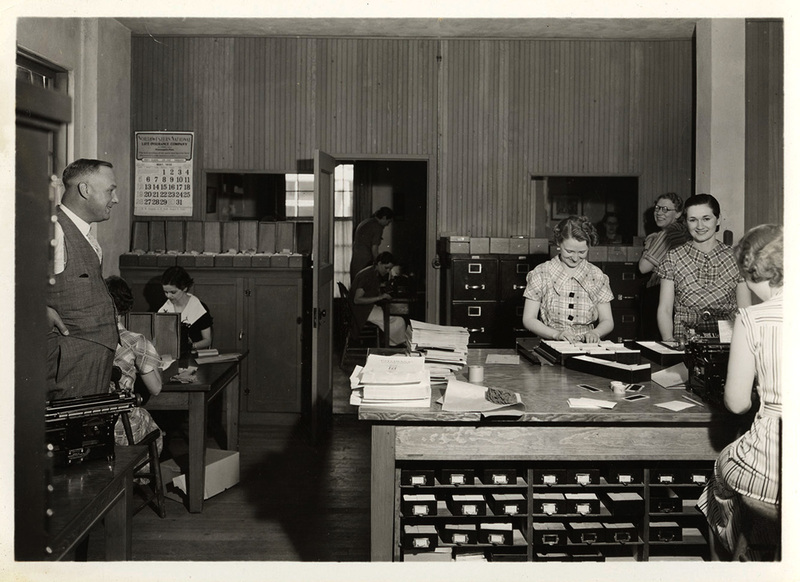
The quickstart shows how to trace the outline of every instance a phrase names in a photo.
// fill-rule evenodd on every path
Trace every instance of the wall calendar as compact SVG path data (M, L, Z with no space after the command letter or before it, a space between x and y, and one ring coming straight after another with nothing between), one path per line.
M135 132L135 193L134 216L192 216L193 206L193 158L194 132Z

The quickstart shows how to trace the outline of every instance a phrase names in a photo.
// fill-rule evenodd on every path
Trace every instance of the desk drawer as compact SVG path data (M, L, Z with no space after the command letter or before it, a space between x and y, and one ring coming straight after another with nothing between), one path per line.
M498 306L497 302L458 302L451 305L452 314L451 325L464 327L468 329L470 334L469 345L489 345L494 341L497 322L497 316Z
M497 283L498 263L496 259L459 259L452 260L452 300L495 300L497 296Z

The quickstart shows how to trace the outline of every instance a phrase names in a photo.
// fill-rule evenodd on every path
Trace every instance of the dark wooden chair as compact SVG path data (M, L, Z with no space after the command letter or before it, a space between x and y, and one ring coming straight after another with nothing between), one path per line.
M780 506L775 504L767 503L745 496L741 496L742 503L741 528L733 554L733 561L780 561L781 524Z
M343 340L342 358L340 364L340 368L345 368L347 360L354 357L366 359L368 349L382 346L381 329L368 321L360 330L356 326L348 289L340 280L337 284L343 307L343 312L341 333Z
M166 507L164 495L164 485L162 477L157 441L161 430L153 430L143 437L139 442L135 442L128 412L123 412L120 417L129 444L144 445L148 447L148 458L134 470L134 489L142 498L133 508L134 515L150 504L161 518L166 517ZM119 381L121 377L121 370L115 365L112 371L112 379L118 391L120 390Z

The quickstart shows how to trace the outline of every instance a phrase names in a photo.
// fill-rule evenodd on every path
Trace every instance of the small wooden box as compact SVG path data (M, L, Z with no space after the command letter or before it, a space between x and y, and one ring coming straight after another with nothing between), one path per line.
M506 238L490 237L490 254L509 254L510 240Z
M177 255L176 261L176 265L186 268L190 268L196 266L196 259L197 255L186 253L188 254L181 254Z
M545 238L532 238L528 240L528 244L529 248L528 255L547 255L549 252L549 240Z
M150 267L158 267L158 259L160 255L153 253L147 253L139 256L139 266Z
M235 252L240 250L239 241L239 226L238 222L221 222L221 234L222 238L221 245L221 252L226 253L233 251Z
M587 260L592 263L604 262L608 262L608 254L606 246L593 246L589 248L587 256Z
M402 536L402 544L404 549L431 550L437 547L438 543L438 533L434 525L422 524L424 525L404 525Z
M448 503L448 507L453 515L466 516L481 516L486 515L486 501L484 496L480 494L467 494L463 495L457 494L453 494Z
M649 541L654 542L678 542L682 541L682 527L676 522L662 521L650 521L649 537Z
M492 511L495 515L506 515L508 516L523 515L527 513L527 505L525 497L522 493L490 493L489 500Z
M536 514L544 514L549 515L562 514L566 513L566 501L562 493L533 493L532 505L532 512Z
M288 267L294 269L299 269L303 267L305 258L304 255L295 253L288 256Z
M475 481L475 477L474 470L470 468L444 468L439 470L439 482L443 485L453 485L457 486L464 485L472 485Z
M241 268L247 268L251 267L251 255L247 254L239 253L233 256L233 266Z
M518 237L512 237L509 239L509 253L516 255L529 255L529 240L525 237L520 236Z
M607 252L606 262L627 262L627 251L626 247L622 246L606 246Z
M401 506L402 512L404 516L432 516L437 515L437 503L435 495L431 494L404 494L402 497Z
M585 515L596 514L600 514L600 502L595 493L565 493L564 495L566 502L566 513Z
M613 515L618 516L639 515L643 513L644 509L644 500L639 493L631 491L626 492L607 492L605 505Z
M185 248L184 221L166 221L166 251L184 252Z
M469 254L469 248L470 237L468 236L451 235L445 238L445 247L448 254Z
M634 262L638 263L644 250L644 246L627 246L626 249L627 258L626 262Z
M567 524L568 526L568 535L570 540L575 543L591 544L596 543L602 543L607 541L608 530L603 527L602 523L594 522L571 522Z
M496 545L513 545L513 525L510 523L480 523L478 533L478 542L481 543Z
M200 267L213 267L215 263L215 259L216 255L212 254L200 254L195 257L195 266Z
M194 251L199 253L204 251L204 223L200 221L187 221L185 228L185 249L187 252Z
M132 227L131 251L145 251L149 250L149 223L145 221L134 221Z
M176 261L177 255L173 254L159 254L157 257L157 266L161 268L167 268L176 265Z
M484 485L515 485L517 478L516 469L512 468L487 468L482 471L481 480Z
M451 543L460 545L471 544L476 544L478 540L476 524L445 524L442 530L441 535L442 540L446 543Z
M595 484L599 483L599 469L593 468L580 468L576 469L570 468L566 470L566 482L571 484L573 483L581 485Z
M566 469L533 468L533 480L535 485L548 485L548 486L566 483Z
M258 254L252 255L251 260L251 267L264 268L270 267L271 262L270 259L270 255L266 254L262 254Z
M295 251L295 223L290 221L278 221L276 224L276 252L289 254Z
M257 249L258 253L272 254L275 253L276 243L276 234L277 228L275 222L260 222L258 228L258 242Z
M152 252L161 253L165 252L167 248L166 245L166 236L165 221L151 221L149 227L149 245L148 250Z
M122 267L139 266L139 255L135 253L125 253L120 255L119 260L119 266Z
M220 253L222 248L221 231L220 223L216 221L208 221L203 223L203 252L208 253Z
M641 468L637 467L622 465L617 465L611 464L606 468L605 475L606 479L609 484L619 484L623 485L634 484L641 484L643 480L643 472Z
M233 267L233 259L234 255L227 253L223 253L214 256L214 267Z
M239 251L248 251L251 253L255 252L258 248L258 222L254 220L249 221L239 221Z
M470 241L470 254L490 254L490 239L487 237L471 237L469 243Z
M434 469L401 469L401 485L412 486L430 486L434 485Z
M567 533L565 525L560 522L532 522L533 539L534 545L540 545L559 546L567 544Z
M270 256L270 266L273 268L288 268L289 264L289 255L285 254L274 254Z
M604 528L607 530L607 542L626 543L633 543L638 542L638 536L636 528L633 523L625 522L621 522L619 523L614 522L610 523L603 523Z

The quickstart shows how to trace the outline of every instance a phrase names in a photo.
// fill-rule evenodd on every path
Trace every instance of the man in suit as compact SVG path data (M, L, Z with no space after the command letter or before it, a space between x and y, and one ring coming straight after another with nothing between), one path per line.
M66 167L62 176L65 191L56 213L54 259L54 283L48 287L47 310L48 320L52 327L47 338L48 370L48 398L63 398L108 392L114 355L119 338L117 330L114 303L106 287L102 273L102 251L90 229L92 223L105 221L110 217L111 209L119 201L116 192L116 183L112 164L103 160L79 159Z

